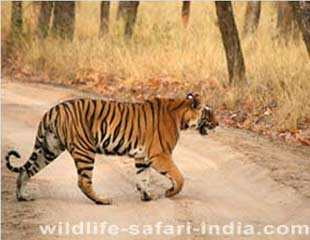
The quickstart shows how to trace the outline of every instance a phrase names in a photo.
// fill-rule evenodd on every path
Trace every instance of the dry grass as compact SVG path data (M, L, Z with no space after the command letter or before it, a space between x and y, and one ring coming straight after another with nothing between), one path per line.
M77 7L76 30L74 42L69 43L49 38L43 41L31 38L19 53L20 62L34 73L45 73L54 81L81 81L90 71L102 76L112 76L116 79L122 79L125 84L130 85L140 81L146 81L156 78L166 77L179 81L180 83L189 82L194 84L200 81L211 81L221 87L227 83L227 73L225 57L217 24L214 3L193 3L189 27L185 30L182 26L180 18L181 3L142 3L139 10L138 19L133 40L130 44L123 42L121 23L115 23L116 3L112 3L111 30L110 35L102 39L98 39L99 19L99 2L79 2ZM257 36L241 40L247 71L247 75L250 84L241 89L230 89L219 99L219 103L224 103L229 107L234 107L242 97L247 96L247 100L256 103L264 102L266 98L276 100L278 106L273 114L277 119L277 128L297 129L299 121L310 117L310 103L308 95L310 91L310 70L309 59L304 45L301 39L286 46L274 40L276 33L275 23L276 13L272 2L264 2L262 6L262 14ZM10 22L10 2L2 3L2 42L6 38ZM36 11L33 3L26 3L24 9L26 23L30 33L35 27ZM234 9L239 32L241 32L244 20L245 3L235 2Z

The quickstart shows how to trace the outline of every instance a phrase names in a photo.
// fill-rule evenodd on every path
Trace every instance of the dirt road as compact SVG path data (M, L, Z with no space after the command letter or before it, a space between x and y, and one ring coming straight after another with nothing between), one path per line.
M44 236L40 233L39 224L63 224L67 222L74 224L81 222L106 222L123 227L133 224L154 224L160 222L173 225L189 224L197 226L204 222L208 224L227 224L233 221L260 227L267 224L310 224L310 148L288 145L272 141L243 131L221 128L207 137L203 137L194 132L186 132L182 135L174 154L175 161L185 176L184 190L177 196L172 199L162 198L149 202L141 202L138 193L135 189L135 171L132 159L114 157L98 156L96 160L94 183L97 191L113 198L113 206L98 206L87 200L77 187L77 176L73 161L66 152L32 179L28 186L37 200L30 202L17 202L15 198L15 174L9 172L4 166L3 156L8 149L18 149L25 161L31 152L37 125L43 113L51 106L59 101L77 96L87 96L91 94L59 87L36 84L23 84L16 82L2 81L2 239L46 239L65 238L57 235ZM168 183L160 176L155 173L151 176L155 192L162 194ZM189 236L178 237L177 239L243 239L239 236L202 236L198 233L194 233ZM252 236L251 239L295 239L297 236L277 236ZM150 236L134 236L133 239L173 239L173 236ZM106 235L102 236L90 235L79 239L111 239L115 237ZM116 239L128 239L132 237L127 232L121 232ZM14 165L21 165L22 161L15 160ZM76 239L72 234L64 239ZM297 239L309 239L309 236L302 236Z

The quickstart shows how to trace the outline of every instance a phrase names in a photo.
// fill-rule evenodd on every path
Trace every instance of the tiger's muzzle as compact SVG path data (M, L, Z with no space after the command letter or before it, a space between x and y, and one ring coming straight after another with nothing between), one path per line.
M199 124L198 129L200 134L202 135L206 135L208 134L208 130L212 130L216 128L219 124L215 117L213 112L212 109L207 106L205 106L202 112L202 115Z

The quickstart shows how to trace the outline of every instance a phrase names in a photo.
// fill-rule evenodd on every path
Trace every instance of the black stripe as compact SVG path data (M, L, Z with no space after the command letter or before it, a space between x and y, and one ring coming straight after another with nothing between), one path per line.
M69 112L73 121L74 117L75 119L79 118L77 116L77 112L81 112L79 110L79 106L77 101L69 101L64 104L65 110L66 108ZM71 111L71 109L72 108L73 111ZM76 105L77 103L77 107ZM71 108L69 107L71 106Z
M108 148L108 146L110 142L111 134L104 142L102 147L104 150L107 146Z
M146 132L147 128L147 117L145 109L145 107L146 106L142 105L142 109L144 118L145 130Z
M89 121L88 123L88 116L90 108L90 102L88 99L86 102L86 112L84 117L83 119L82 112L82 108L79 112L81 118L80 119L80 125L83 131L85 137L88 142L88 143L84 142L86 143L84 144L90 144L89 148L93 148L93 139L90 139L89 132L91 125ZM82 124L82 123L85 118L86 122L85 124ZM84 99L80 99L83 100L82 103L84 102Z
M25 163L23 167L27 170L32 166L32 163L28 161L28 162Z
M136 174L140 174L141 173L145 170L151 166L152 162L151 161L147 163L136 163L135 166L136 168L140 168L139 169L136 173Z
M44 156L47 160L52 161L56 158L56 157L52 155L44 154Z
M101 137L102 137L99 142L101 142L105 137L107 129L107 125L106 120L110 112L111 106L111 104L109 103L107 103L108 107L107 113L106 114L102 120L100 128L101 133ZM103 128L104 126L104 130Z
M34 170L35 173L38 173L38 169L33 166L31 170Z
M55 108L51 108L49 112L49 119L50 121L52 117L52 113L54 109Z
M43 139L42 148L44 152L44 154L50 155L54 156L55 154L48 149L48 144L46 138Z
M93 112L90 119L90 126L94 125L93 124L96 111L97 105L97 101L93 99L92 101L93 105Z
M59 107L57 104L55 108L56 110L56 115L57 113L55 120L55 126L56 134L60 141L59 127L60 117Z
M132 111L133 115L132 117L131 126L128 138L128 142L132 142L131 140L134 128L135 116L136 114L134 104L131 104Z
M43 128L46 129L47 127L46 126L46 122L47 114L45 113L42 120L43 124Z
M105 108L106 102L105 101L101 101L102 105L98 116L98 119L101 119L103 113Z
M138 132L137 139L140 139L141 143L145 141L144 140L143 137L144 139L145 129L144 132L142 132L141 119L142 118L141 113L142 108L140 104L138 104L137 109L138 107L137 111L138 125Z
M37 153L33 152L30 157L30 158L32 161L36 161L38 156L37 157Z
M76 158L74 159L76 163L80 163L78 162L83 163L89 164L90 163L94 163L94 159L92 159L92 161L87 160L78 158Z
M140 113L139 109L140 111L139 105L136 107L138 108L137 111L138 109L137 114L138 125L137 123L138 127L138 133L141 134L141 128L140 124L141 124L140 117Z
M155 126L155 113L153 103L149 100L146 101L150 104L152 117L152 122L153 132L154 134Z
M31 171L26 171L27 174L29 178L33 175Z
M157 103L158 107L158 117L157 115L158 119L157 124L158 126L157 127L159 138L160 144L163 151L165 152L165 149L163 145L161 133L160 128L160 123L161 103L160 99L156 98Z
M6 156L6 160L9 161L10 156L12 155L17 158L20 158L21 157L19 153L17 151L13 150L12 150L8 152Z
M170 142L166 141L166 144L168 148L170 154L171 152L172 154L172 148L169 143Z
M102 121L100 130L101 132L101 138L99 142L101 142L104 138L106 134L107 130L107 125L105 121Z
M93 166L91 166L89 167L81 168L77 170L79 175L80 175L82 171L92 171L93 170Z
M37 163L39 162L34 162L34 165L38 168L40 168L39 164Z
M89 177L86 173L82 173L81 176L87 178L87 179L91 179L91 177Z
M152 162L147 162L149 163L135 163L135 167L138 168L146 168L150 166Z
M84 109L85 101L85 99L81 99L83 98L79 99L82 105L82 109L80 110Z
M125 150L121 153L119 154L122 155L129 153L131 149L132 144L131 141L126 149L123 149Z
M111 106L113 107L113 111L112 114L109 124L110 126L113 121L115 116L116 107L115 104L111 104Z
M113 149L113 152L118 153L119 149L123 146L124 142L124 137L122 137L118 143Z
M138 141L139 137L137 136L135 141L134 144L134 149L136 149L138 144Z
M105 116L104 117L102 121L106 121L106 119L107 119L111 109L111 103L107 103L108 107L107 105L108 109Z
M130 113L130 109L128 105L126 105L127 112L124 123L124 124L123 134L124 138L127 130L128 125L128 121ZM128 138L127 141L128 143Z
M62 123L62 131L64 135L64 138L67 139L67 126L66 121L63 125ZM66 107L63 103L62 107L63 105L63 111L65 115L64 119L70 119L69 116L68 112L67 111ZM68 147L68 141L65 141L66 148L68 149L69 145ZM75 127L74 125L73 127Z
M85 118L87 121L89 117L88 114L89 116L90 106L91 105L90 101L86 101L86 109Z
M76 108L73 104L74 108L73 107L76 118L77 121L81 123L83 120L83 113L84 109L85 101L84 99L79 99L79 100L75 102ZM79 118L79 121L78 120Z
M36 149L40 148L42 144L39 139L40 138L36 137L35 144L34 148Z
M120 131L121 126L123 117L123 112L125 112L120 110L120 114L119 121L113 133L113 137L112 142L114 142L118 136L118 135ZM128 112L127 108L124 110L127 110L126 114L128 115ZM117 106L119 107L119 103Z
M89 163L94 163L94 158L92 157L77 151L75 151L76 154L84 158L85 159L87 159Z

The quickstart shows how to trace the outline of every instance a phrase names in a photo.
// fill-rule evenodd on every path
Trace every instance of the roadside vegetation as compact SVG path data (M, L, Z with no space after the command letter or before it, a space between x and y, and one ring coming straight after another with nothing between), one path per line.
M279 33L277 2L263 2L258 26L256 32L249 35L243 32L247 2L233 2L234 16L239 34L246 70L247 83L238 85L229 85L226 59L214 2L192 3L187 26L181 21L181 2L167 3L140 3L133 35L130 40L123 37L124 21L116 21L117 3L111 3L109 33L100 36L100 2L76 2L75 11L75 28L73 41L50 36L42 39L36 35L40 2L23 2L23 25L22 34L11 36L11 2L3 2L1 11L2 19L2 72L4 77L28 81L34 81L68 85L91 90L101 93L103 97L110 97L124 99L140 99L152 96L180 96L189 91L198 91L206 97L206 101L215 109L224 125L247 129L276 138L282 138L287 141L310 145L310 62L302 36L296 25L294 34L290 32L284 36Z

